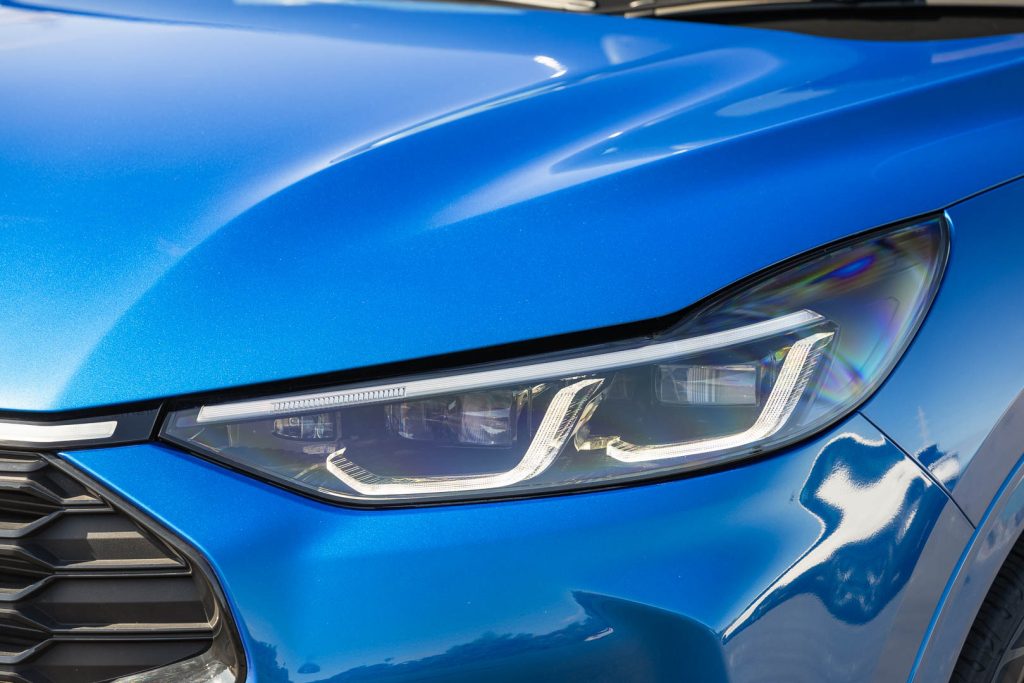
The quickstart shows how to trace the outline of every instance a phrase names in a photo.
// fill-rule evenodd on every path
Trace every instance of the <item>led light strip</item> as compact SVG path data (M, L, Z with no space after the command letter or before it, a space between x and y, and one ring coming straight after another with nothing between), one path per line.
M514 384L522 384L555 378L571 377L662 361L751 341L798 329L825 320L822 316L810 310L802 310L776 318L728 330L691 338L641 346L636 348L561 360L435 378L333 391L203 406L195 419L201 424L274 416L312 410L412 399L441 394L463 392Z
M118 421L107 421L86 423L43 425L4 421L0 421L0 443L29 444L47 445L57 443L74 442L109 438L115 433Z
M503 2L519 6L529 6L571 11L590 11L596 8L597 4L594 0L497 0Z
M403 477L380 476L365 469L344 457L344 448L332 454L326 459L326 469L350 488L365 496L396 496L490 489L509 486L534 477L546 470L559 454L587 403L604 380L589 379L577 382L560 390L553 398L528 449L519 463L508 471L492 474L467 476Z
M795 343L787 354L781 370L764 408L751 427L741 432L725 436L664 445L642 446L629 443L616 437L606 445L606 455L622 462L635 463L715 453L724 450L742 447L764 439L775 433L786 423L800 399L824 347L833 337L833 333L819 333L807 337Z

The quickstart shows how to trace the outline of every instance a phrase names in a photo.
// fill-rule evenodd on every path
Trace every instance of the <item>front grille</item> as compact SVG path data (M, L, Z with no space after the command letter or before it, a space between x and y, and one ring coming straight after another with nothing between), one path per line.
M0 453L0 681L16 683L96 683L174 663L210 649L219 630L225 628L214 590L193 563L100 494L41 454Z

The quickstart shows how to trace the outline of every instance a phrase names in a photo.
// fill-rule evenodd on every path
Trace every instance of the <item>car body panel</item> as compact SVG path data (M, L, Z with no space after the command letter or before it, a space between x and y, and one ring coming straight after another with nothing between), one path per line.
M1024 183L1015 182L953 207L948 212L953 233L953 246L942 287L910 351L877 394L862 409L865 415L924 465L951 493L976 525L1024 453L1024 400L1021 396L1024 358L1017 350L1024 347L1024 321L1019 314L1024 286L1024 232L1021 228L1024 211Z
M80 12L0 8L0 92L4 134L0 139L0 268L7 280L0 325L0 409L27 411L71 410L358 368L636 321L675 312L761 267L852 233L936 209L1024 172L1024 36L913 44L842 41L751 29L441 4L388 2L360 7L213 6L204 14L185 2L180 20L103 17L127 6L91 3ZM143 15L169 5L136 3Z
M969 631L974 623L974 618L1008 555L1018 541L1024 528L1024 461L1020 461L1006 478L983 515L968 544L937 605L925 638L922 642L910 679L911 683L924 683L949 680ZM1024 435L1024 425L1018 425L1017 436Z
M864 419L856 415L817 440L742 467L672 482L607 492L490 504L395 510L352 510L312 501L157 444L71 453L63 456L171 528L210 558L234 607L249 657L251 682L553 680L670 681L684 672L702 683L780 681L892 681L906 678L940 593L973 530L942 490Z
M0 4L0 160L0 349L0 412L76 411L281 380L292 381L375 366L640 321L677 312L761 268L863 230L946 210L954 235L950 264L932 312L896 371L862 410L814 438L765 457L656 484L530 500L388 510L352 509L315 501L159 443L70 452L61 456L196 547L214 568L238 622L253 682L521 680L677 681L681 671L704 683L933 681L946 679L991 580L1024 525L1020 456L1024 433L1018 292L1024 291L1021 267L1024 143L1024 35L915 43L868 43L737 28L422 2L334 4L71 0L39 6Z

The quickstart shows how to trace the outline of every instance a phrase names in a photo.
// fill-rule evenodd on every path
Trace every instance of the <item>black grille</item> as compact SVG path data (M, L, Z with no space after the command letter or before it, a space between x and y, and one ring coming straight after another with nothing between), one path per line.
M209 649L223 625L216 595L199 570L186 558L109 501L50 461L46 455L21 453L0 453L0 681L22 683L94 683L140 672L192 657Z

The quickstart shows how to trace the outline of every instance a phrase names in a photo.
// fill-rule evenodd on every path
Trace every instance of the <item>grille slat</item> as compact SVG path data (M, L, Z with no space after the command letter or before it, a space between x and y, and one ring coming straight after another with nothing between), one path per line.
M200 654L210 648L222 624L218 606L210 586L190 562L130 516L48 461L46 456L26 453L0 453L0 681L19 683L95 683L165 665Z

